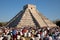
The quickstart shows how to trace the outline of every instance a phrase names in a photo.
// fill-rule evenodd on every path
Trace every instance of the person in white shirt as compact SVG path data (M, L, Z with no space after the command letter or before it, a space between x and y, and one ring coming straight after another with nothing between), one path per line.
M20 40L20 35L17 35L17 40Z
M24 33L24 37L27 37L27 33Z
M53 40L51 36L49 36L49 40Z
M7 35L8 40L10 40L11 39L11 35Z
M21 30L20 33L21 37L23 34Z
M28 32L28 37L31 37L31 32Z
M20 40L21 35L20 37L20 31L18 31L17 36L17 40Z
M60 34L57 38L57 40L60 40Z
M25 40L24 36L23 38L22 36L22 40Z
M0 40L4 39L3 38L0 34Z
M37 34L38 38L41 38L41 35L39 34Z

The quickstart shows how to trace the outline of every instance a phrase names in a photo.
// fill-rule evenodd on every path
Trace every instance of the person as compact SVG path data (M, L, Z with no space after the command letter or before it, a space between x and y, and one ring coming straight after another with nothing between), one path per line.
M17 36L17 40L20 40L20 32L18 32Z
M8 40L12 39L11 38L11 33L9 32L7 36L8 38Z
M51 36L49 36L49 40L53 40Z
M60 36L59 35L57 40L60 40Z
M31 32L26 33L28 34L28 37L31 37Z
M0 34L0 40L4 39L3 38Z
M33 40L31 37L30 40Z
M22 36L22 40L25 40L24 36L23 38Z
M39 37L35 37L35 40L39 40L40 38Z
M7 40L6 36L5 38L4 36L2 40Z
M57 38L57 40L60 40L60 33Z
M35 30L33 28L32 30L32 34L35 34Z
M22 30L21 32L20 30L20 35L23 36Z
M42 39L44 40L48 40L50 39L46 36Z
M44 36L45 38L45 33L43 32L42 31L41 39L43 40Z
M12 30L13 40L17 40L17 30L15 29Z
M7 34L5 32L3 35L3 40L8 40Z
M27 37L27 34L28 30L27 29L23 29L22 32L24 37Z
M33 35L30 40L35 40L35 37Z

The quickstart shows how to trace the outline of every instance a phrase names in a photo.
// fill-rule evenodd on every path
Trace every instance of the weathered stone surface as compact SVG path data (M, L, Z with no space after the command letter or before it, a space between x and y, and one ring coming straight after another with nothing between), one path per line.
M57 26L48 19L40 13L37 11L39 10L37 10L35 5L27 4L29 5L24 6L23 10L17 14L14 18L9 21L6 26L9 27L18 27L18 28L27 26L31 27L35 27L33 26L38 27L55 27Z

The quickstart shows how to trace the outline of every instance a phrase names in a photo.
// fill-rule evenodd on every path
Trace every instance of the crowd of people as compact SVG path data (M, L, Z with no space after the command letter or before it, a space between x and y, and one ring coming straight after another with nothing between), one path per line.
M59 28L37 28L29 27L31 28L25 27L23 28L0 28L0 40L56 40L60 40L60 33ZM30 39L28 39L28 38L29 38Z

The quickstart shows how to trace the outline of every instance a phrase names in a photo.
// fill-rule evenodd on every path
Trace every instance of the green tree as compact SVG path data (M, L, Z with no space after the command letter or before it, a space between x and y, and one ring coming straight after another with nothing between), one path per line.
M2 26L2 23L0 23L0 26Z

